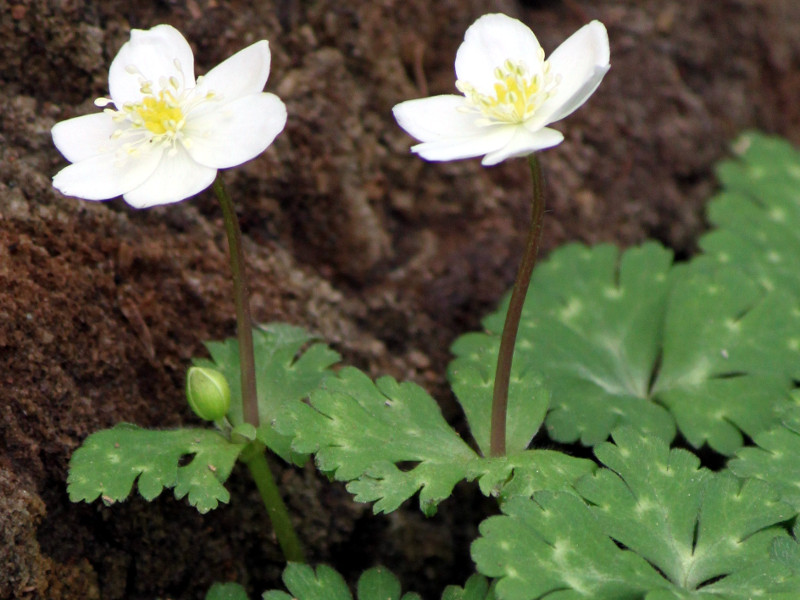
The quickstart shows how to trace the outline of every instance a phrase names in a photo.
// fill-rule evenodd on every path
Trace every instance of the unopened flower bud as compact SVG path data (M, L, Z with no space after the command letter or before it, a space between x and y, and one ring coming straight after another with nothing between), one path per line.
M230 389L224 374L214 369L202 367L191 367L187 373L186 393L188 402L194 413L204 420L213 421L220 419L226 415L230 406Z

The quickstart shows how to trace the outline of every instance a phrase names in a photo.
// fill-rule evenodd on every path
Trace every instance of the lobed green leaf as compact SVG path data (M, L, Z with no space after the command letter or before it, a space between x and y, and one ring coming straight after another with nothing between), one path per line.
M295 404L278 417L276 424L277 431L293 438L292 449L300 453L313 453L319 469L348 484L347 489L361 502L375 502L374 512L390 512L419 491L421 510L429 515L435 512L439 503L450 495L456 483L464 479L480 478L481 488L487 494L498 493L509 478L524 490L542 489L543 485L561 488L569 487L576 478L594 469L594 463L553 452L533 451L495 459L485 459L478 456L445 421L435 400L420 387L411 383L399 383L387 376L374 382L355 368L344 368L310 396L309 404Z
M725 190L709 203L708 219L717 229L702 237L699 244L709 258L720 263L735 265L768 289L783 289L800 298L800 271L797 258L800 254L800 153L784 140L753 132L742 135L734 145L738 158L720 164L716 172Z
M283 580L290 593L275 590L267 591L262 596L263 600L353 600L353 596L349 590L343 577L336 570L324 565L318 566L316 570L307 564L289 563L283 573ZM401 584L391 572L382 567L377 567L365 571L357 582L357 600L421 600L416 593L407 593L401 596ZM467 600L485 600L485 596L480 598L476 596Z
M779 291L768 292L740 270L694 262L681 268L675 283L665 321L661 365L651 391L653 399L667 408L674 417L681 432L695 448L707 443L722 454L731 454L744 444L742 433L752 436L778 425L783 411L790 405L789 393L794 385L793 379L800 378L800 364L792 347L794 336L800 336L800 313L792 297Z
M800 406L788 411L782 425L754 436L755 447L743 447L736 453L736 457L729 461L728 467L740 477L751 477L766 481L778 490L782 500L790 504L800 513Z
M478 574L472 574L463 587L452 585L446 587L442 596L442 600L495 600L494 588L490 586L486 578Z
M593 445L605 440L616 426L628 425L670 441L678 428L695 448L706 443L721 453L731 454L743 444L743 433L752 436L778 424L794 379L800 379L800 364L793 349L800 341L800 312L790 295L768 291L738 270L701 261L673 268L671 252L653 243L621 253L612 246L587 247L572 245L556 251L536 269L523 312L512 371L510 422L509 434L517 448L527 444L541 414L543 396L532 384L540 372L552 394L546 425L550 436L557 441ZM460 337L452 346L456 357L447 371L453 388L463 406L477 442L485 453L488 442L488 418L497 352L507 303L484 320L485 333L473 333Z
M514 496L524 496L529 497L535 492L541 490L550 490L573 491L572 484L583 476L594 472L597 468L597 464L590 460L572 457L562 452L551 450L530 450L502 457L483 458L471 464L466 476L468 480L477 479L481 490L486 496L498 496L503 502Z
M543 374L552 396L546 423L550 436L558 441L571 442L579 439L586 444L595 444L607 438L611 430L620 423L630 423L645 431L668 438L674 435L674 423L664 408L649 399L649 386L659 354L663 317L670 285L671 253L654 243L621 254L615 247L604 245L590 249L580 245L570 245L558 250L536 268L523 311L512 368L513 381L519 381L530 371ZM450 381L461 403L464 387L461 374L495 365L507 303L507 299L500 309L483 320L486 333L471 333L457 339L451 348L456 357L448 370ZM494 372L490 369L483 404L490 407ZM470 427L480 429L481 425L470 418ZM515 421L515 415L509 412L509 422ZM485 444L480 433L479 444Z
M499 346L499 338L482 336L474 340L476 344L467 354L452 361L448 369L452 387L467 418L472 436L484 456L490 456L490 437L491 409L496 362L484 362L488 355L496 357ZM550 402L550 391L543 385L541 374L532 370L528 364L516 365L512 370L509 387L506 435L507 453L515 453L526 449L543 422ZM490 344L491 349L483 345Z
M293 435L292 450L303 453L314 453L317 467L324 472L331 473L339 480L352 482L348 487L360 502L377 501L375 512L393 511L406 499L421 489L420 504L426 512L435 511L436 505L450 494L454 485L463 478L467 465L477 456L444 420L436 403L422 388L411 383L398 384L393 378L384 377L373 383L366 375L353 368L345 368L311 395L310 403L293 406L277 422L278 430ZM402 471L395 465L408 462L418 463L412 468Z
M777 499L777 495L765 482L738 479L728 473L713 473L699 467L699 460L686 450L670 449L665 441L624 427L613 434L616 444L602 443L595 448L598 459L607 466L578 481L575 488L585 501L568 492L536 492L531 499L515 496L502 506L503 515L487 519L480 527L481 536L472 546L473 557L481 574L498 578L496 590L500 600L527 600L537 598L648 599L709 598L739 600L758 597L781 598L800 597L800 571L785 564L795 560L793 541L781 525L798 512Z
M160 495L164 488L174 488L175 497L179 499L186 497L190 505L195 506L199 512L204 513L217 507L219 502L228 503L230 494L223 486L245 444L231 442L217 432L204 429L184 429L165 431L146 430L130 424L119 424L113 428L93 433L72 455L67 483L70 500L91 502L99 497L107 504L126 499L136 482L140 494L149 501Z
M343 577L333 569L325 565L319 565L315 571L311 566L297 563L289 563L283 573L283 580L290 593L274 590L265 592L262 596L263 600L354 600Z
M632 600L643 597L645 591L662 585L661 577L645 560L631 552L622 550L605 534L583 501L571 493L540 491L531 498L513 497L502 506L503 515L488 518L480 526L480 537L472 544L472 556L480 573L497 578L496 595L500 600L527 600L543 598L590 598L594 600Z
M670 449L663 441L645 438L633 430L623 429L614 433L615 444L604 443L594 449L598 459L608 467L578 482L577 490L590 504L591 510L606 534L646 559L676 585L693 591L705 583L727 575L768 557L772 540L787 533L778 525L797 514L792 507L779 501L777 493L765 483L757 480L741 480L726 472L715 473L699 468L699 459L683 449Z

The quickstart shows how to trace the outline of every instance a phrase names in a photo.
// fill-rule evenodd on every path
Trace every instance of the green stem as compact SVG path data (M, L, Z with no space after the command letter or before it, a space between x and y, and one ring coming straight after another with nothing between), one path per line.
M252 329L245 264L241 241L241 232L233 204L225 188L219 173L212 186L221 206L229 245L230 262L233 281L237 321L237 332L240 361L243 420L258 429L259 422ZM306 562L299 540L290 520L288 511L281 497L266 459L264 445L254 441L243 452L240 459L247 464L261 496L282 551L287 561Z
M279 492L265 455L264 446L259 443L255 443L242 454L248 453L242 459L247 465L258 489L273 526L280 547L287 561L305 563L306 561L301 544L291 522L288 511Z
M252 322L250 313L245 264L241 241L241 232L233 204L226 190L219 172L212 186L221 206L230 252L230 264L234 288L234 294L237 324L237 332L240 360L241 386L244 421L257 428L259 424L259 416L256 390L255 367L252 334Z
M519 267L509 303L502 333L494 383L490 432L490 456L504 456L506 452L506 429L509 381L515 343L522 311L534 266L536 262L541 235L545 205L543 191L541 168L536 154L530 154L529 159L533 183L532 214L530 227L522 260Z

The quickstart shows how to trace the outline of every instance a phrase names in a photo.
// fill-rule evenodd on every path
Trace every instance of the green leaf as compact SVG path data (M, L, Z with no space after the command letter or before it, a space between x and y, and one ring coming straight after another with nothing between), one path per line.
M718 600L722 598L733 600L751 600L755 598L767 598L771 600L797 600L800 596L800 565L797 561L797 543L792 537L782 536L773 540L768 557L762 557L738 569L729 576L702 589L707 593L702 596L711 600Z
M435 402L422 388L411 383L399 384L391 377L384 377L374 383L356 368L344 368L311 396L310 405L298 404L278 419L277 430L294 435L292 447L296 452L315 454L318 468L342 481L355 481L347 487L362 502L378 500L374 508L376 512L395 510L402 502L421 489L420 505L427 514L435 512L436 505L450 494L454 485L464 477L467 464L477 456L446 422ZM409 470L401 471L395 464L405 462L419 463Z
M654 243L621 254L615 247L604 245L591 248L572 244L556 251L536 268L523 312L512 369L512 381L524 381L529 373L538 371L544 375L552 396L547 425L550 436L559 441L570 442L580 439L584 444L595 444L607 438L611 430L620 423L631 423L643 430L668 438L674 434L674 423L663 408L648 398L649 385L659 353L664 310L670 285L668 274L672 259L672 254ZM490 406L497 352L507 305L507 298L501 309L484 319L485 334L472 333L458 338L451 348L456 357L447 373L462 404L465 386L461 380L466 372L481 372L487 380L482 405ZM480 420L486 417L467 407L472 403L465 405L471 428L478 431L478 442L484 450L486 443ZM514 423L517 415L509 412L509 422Z
M273 590L265 592L262 596L263 600L354 600L343 577L333 569L324 565L318 566L316 570L305 564L289 563L283 573L283 580L290 593ZM375 567L364 572L359 579L357 585L357 600L421 600L418 594L409 592L401 596L401 585L395 575L383 567ZM448 585L441 600L495 600L484 577L473 575L468 580L464 588Z
M686 450L670 449L663 440L625 428L615 431L616 446L605 442L594 449L599 459L608 467L580 480L575 486L588 505L572 494L561 492L537 492L531 500L515 496L502 506L503 516L489 518L480 526L481 536L473 545L472 553L481 574L498 578L497 596L504 600L525 600L542 597L585 598L616 600L622 598L721 598L742 599L773 596L762 594L800 592L800 578L770 555L776 539L788 537L780 524L797 513L791 507L778 501L775 493L765 482L738 479L727 473L715 473L699 468L699 460Z
M654 565L675 584L692 591L711 579L727 575L768 556L772 539L786 532L776 525L796 514L790 506L779 501L776 492L762 481L741 480L728 473L715 473L699 468L699 459L683 449L670 449L663 441L645 438L631 429L622 429L614 434L616 445L605 443L595 447L596 456L610 469L603 469L577 483L577 490L592 506L591 510L607 534Z
M239 439L249 441L254 441L257 436L257 430L252 424L246 423L242 423L233 427L230 432L231 438L235 440Z
M783 410L789 405L789 393L795 377L800 378L800 362L791 347L793 338L800 335L800 316L795 299L777 291L769 293L740 270L695 263L680 269L682 277L677 278L666 317L661 368L651 390L654 399L668 408L675 419L681 432L695 448L707 443L720 453L731 454L743 444L741 431L752 436L778 425Z
M310 404L296 404L277 419L276 427L279 432L293 437L292 449L301 453L314 453L318 468L339 480L349 482L347 487L358 502L375 502L374 512L390 512L419 491L421 508L426 515L434 514L439 503L450 495L455 484L466 478L481 478L481 487L485 493L498 493L505 482L514 475L528 482L525 489L541 489L537 483L558 488L567 487L579 476L592 471L593 463L553 453L530 452L497 459L481 459L445 421L437 404L423 389L412 383L399 383L387 376L374 383L355 368L344 368L310 396Z
M555 490L572 491L572 484L585 475L593 473L598 467L592 460L574 458L562 452L550 450L529 450L517 454L500 457L485 458L472 462L467 473L467 480L477 479L481 490L485 495L499 496L502 502L514 496L524 496L529 497L535 492L541 490Z
M457 358L450 363L448 371L453 391L456 395L470 425L470 432L484 456L489 456L490 440L491 409L496 362L484 362L488 349L480 345L496 339L483 336L476 340L477 344L468 355ZM550 399L550 392L542 383L542 376L525 365L513 370L510 378L506 431L507 435L506 446L508 453L518 452L526 449L544 420ZM498 348L493 346L490 352L496 356Z
M645 560L631 552L622 550L603 532L585 504L575 495L563 492L542 491L535 494L532 499L514 497L502 506L503 516L490 517L479 526L481 536L472 544L472 556L480 573L497 578L496 595L501 600L527 600L543 598L590 598L594 600L633 600L642 597L646 590L657 588L662 582L661 577Z
M774 540L771 550L771 554L772 558L789 569L796 574L800 574L800 545L796 539L791 537L782 537Z
M308 565L296 563L289 563L283 573L283 580L290 593L274 590L265 592L262 596L263 600L353 600L352 596L343 577L333 569L325 565L318 566L316 572Z
M244 588L240 585L236 583L222 583L218 582L213 584L205 596L205 600L248 600L248 596Z
M463 588L452 585L446 587L442 596L442 600L495 600L494 589L490 588L486 578L478 574L473 574L467 581Z
M800 153L784 140L752 132L744 135L733 146L739 155L736 160L721 163L716 171L725 190L709 204L708 219L717 229L701 237L700 245L710 258L718 262L735 265L768 289L783 289L792 293L796 298L800 296L800 269L797 265L800 245Z
M302 465L308 456L293 455L290 450L290 438L276 434L271 422L285 406L305 399L331 372L328 367L340 360L340 355L322 343L310 344L316 338L301 328L282 323L273 323L254 328L253 333L257 392L261 425L258 431L258 438L283 459ZM233 398L241 398L241 382L238 343L234 337L220 342L207 342L206 346L213 360L195 359L194 365L214 367L223 373L228 380ZM243 422L241 401L233 400L228 419L236 426Z
M800 406L788 412L782 425L754 436L755 447L744 447L737 452L735 458L729 461L728 466L735 473L741 477L753 477L769 482L778 490L782 500L792 505L800 513Z
M99 431L89 436L71 458L68 479L68 491L71 501L92 501L99 497L107 504L125 500L137 481L139 493L150 502L166 488L174 488L175 498L187 497L189 504L196 507L199 512L204 513L217 507L219 502L227 503L230 495L223 485L227 479L244 445L230 442L217 432L204 429L184 429L165 431L146 430L129 424L120 424L111 429Z
M357 595L359 600L400 600L401 592L401 586L399 580L389 571L381 567L370 569L362 574L357 584Z
M341 575L333 569L324 565L317 567L316 574L311 566L291 562L284 571L283 580L291 595L281 591L268 591L263 594L263 600L353 600L353 597ZM408 593L401 597L400 583L391 572L379 566L364 572L359 579L357 586L357 600L419 600L418 594Z
M751 436L777 424L794 379L800 379L800 364L793 349L800 339L800 314L792 297L776 292L770 294L740 271L705 262L673 268L670 252L653 243L621 253L610 245L591 248L573 245L558 250L535 270L522 318L512 371L511 395L518 403L509 410L509 423L533 424L526 434L536 429L541 408L526 382L535 380L534 373L541 372L552 397L546 423L550 436L557 441L593 445L605 440L616 425L628 425L671 441L677 426L695 448L707 443L720 453L731 454L742 445L742 432ZM498 345L506 309L506 304L483 321L487 333L470 333L456 340L452 349L456 355L448 374L482 450L488 443L488 416ZM527 394L529 416L520 408ZM527 443L528 437L515 433L517 443Z

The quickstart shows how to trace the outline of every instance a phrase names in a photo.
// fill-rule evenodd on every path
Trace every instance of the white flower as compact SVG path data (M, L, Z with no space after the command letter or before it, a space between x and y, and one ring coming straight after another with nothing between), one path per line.
M235 166L253 158L266 149L283 129L286 121L286 107L276 95L262 92L270 71L270 53L267 41L260 41L240 51L195 81L193 54L189 44L176 29L168 25L159 25L148 30L132 30L130 40L124 44L110 66L109 75L110 99L100 98L94 104L106 107L102 113L73 118L54 125L52 135L56 148L72 163L54 176L52 184L64 194L91 200L103 200L122 195L130 205L140 208L180 201L210 186L218 170Z
M469 27L456 55L455 68L457 78L456 87L464 95L443 95L403 102L394 107L393 112L398 124L421 143L412 147L412 151L430 161L447 161L484 155L482 165L494 165L508 158L522 156L560 144L564 135L546 126L565 117L582 105L596 89L609 68L609 46L606 28L597 20L580 29L564 42L545 61L544 52L532 31L520 21L501 14L490 14L481 17Z

